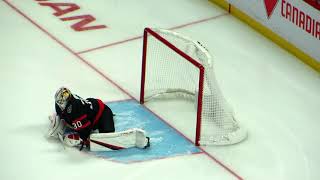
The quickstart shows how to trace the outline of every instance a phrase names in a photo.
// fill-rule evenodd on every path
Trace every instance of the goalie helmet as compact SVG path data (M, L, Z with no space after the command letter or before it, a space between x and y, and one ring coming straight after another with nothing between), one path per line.
M72 95L70 90L69 89L65 87L62 87L58 89L55 95L55 103L59 106L62 111L65 109L68 102L71 97L71 95Z

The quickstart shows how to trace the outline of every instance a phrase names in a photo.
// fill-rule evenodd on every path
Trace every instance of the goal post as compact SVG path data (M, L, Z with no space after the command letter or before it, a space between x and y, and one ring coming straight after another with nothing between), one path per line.
M196 107L195 132L195 143L197 146L202 145L225 145L238 143L247 137L247 132L239 123L235 118L232 110L222 95L215 78L211 56L205 47L200 43L180 34L169 30L150 28L145 28L144 32L143 41L142 68L141 78L140 101L141 104L157 99L185 99L193 101Z

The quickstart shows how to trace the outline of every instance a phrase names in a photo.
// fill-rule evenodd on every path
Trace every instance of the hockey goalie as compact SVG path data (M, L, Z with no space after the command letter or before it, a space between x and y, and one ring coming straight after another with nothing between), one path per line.
M133 147L142 148L148 148L150 145L150 138L146 136L145 130L135 128L120 132L115 132L114 121L114 115L111 109L99 99L91 98L84 99L75 94L72 94L70 90L65 87L61 87L57 91L54 97L55 99L55 106L56 114L49 116L50 124L48 134L47 133L48 138L58 138L64 145L72 147L79 147L80 151L84 147L88 147L90 151L104 151L119 150Z

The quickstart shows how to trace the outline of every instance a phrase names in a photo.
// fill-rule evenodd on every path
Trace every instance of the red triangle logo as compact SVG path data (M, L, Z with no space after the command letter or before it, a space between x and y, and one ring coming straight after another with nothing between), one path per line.
M270 18L271 14L272 15L275 8L278 2L278 0L264 0L265 7L268 18Z

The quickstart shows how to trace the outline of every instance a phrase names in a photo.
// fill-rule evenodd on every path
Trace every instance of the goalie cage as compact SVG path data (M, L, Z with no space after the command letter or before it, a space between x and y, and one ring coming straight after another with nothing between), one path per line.
M208 51L198 42L193 41L189 38L170 30L145 28L144 32L141 83L140 96L140 103L142 104L153 99L178 98L188 99L194 101L196 108L196 122L195 143L197 146L202 145L226 145L238 143L247 137L247 131L239 125L235 118L232 110L222 95L215 77L212 65L212 58Z

